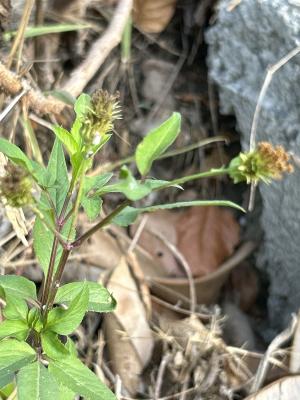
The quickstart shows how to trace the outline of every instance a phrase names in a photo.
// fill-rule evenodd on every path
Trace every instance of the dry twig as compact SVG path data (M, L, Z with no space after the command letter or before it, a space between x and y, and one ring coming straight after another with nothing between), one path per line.
M28 89L28 93L24 97L28 102L28 104L33 110L42 114L60 114L67 105L64 103L52 97L45 97L41 92L31 89L29 83L25 80L21 80L12 72L8 69L0 61L0 89L12 95L16 95L24 90Z
M270 358L274 355L274 352L290 339L294 334L297 323L297 319L294 314L290 326L273 339L266 352L264 357L261 361L258 368L255 378L250 390L250 393L256 393L262 385L265 379L268 370L268 366L270 362Z
M133 0L120 0L109 26L106 31L92 46L84 61L72 72L71 77L64 85L63 89L67 91L74 96L78 96L83 90L87 84L94 76L109 54L113 48L117 46L120 43L125 26L131 12L133 4Z

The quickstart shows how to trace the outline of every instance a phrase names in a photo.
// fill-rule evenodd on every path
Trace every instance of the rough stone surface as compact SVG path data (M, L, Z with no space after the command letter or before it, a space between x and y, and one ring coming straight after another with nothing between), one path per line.
M209 46L208 60L210 76L218 85L220 98L221 110L224 114L232 114L236 116L238 129L242 134L242 146L248 150L251 125L258 96L266 74L267 67L275 63L293 49L300 44L300 0L243 0L230 11L232 0L221 0L218 6L214 25L207 32L206 39ZM283 329L292 312L297 311L300 306L300 170L296 167L296 172L280 182L260 186L263 202L262 223L265 234L265 239L261 247L258 262L267 272L270 278L269 299L269 313L272 327L276 330ZM263 104L257 131L257 141L267 140L275 144L281 144L294 153L300 155L300 56L299 54L274 75Z

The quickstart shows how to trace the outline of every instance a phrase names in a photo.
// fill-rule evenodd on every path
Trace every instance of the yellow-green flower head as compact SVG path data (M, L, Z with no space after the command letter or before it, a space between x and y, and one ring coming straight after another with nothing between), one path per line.
M24 170L17 166L9 162L5 167L6 172L4 176L0 178L0 194L1 200L5 205L9 205L16 208L24 206L33 202L32 189L33 184L32 179L28 176Z
M274 147L270 142L260 142L255 150L247 153L241 153L230 162L229 169L229 174L235 183L245 181L249 184L253 182L256 184L261 181L268 183L273 179L281 179L284 173L289 173L293 172L294 168L289 162L290 156L281 145Z
M88 127L85 131L85 141L86 147L94 153L108 140L110 132L114 130L114 121L121 118L119 101L118 103L119 94L111 95L107 91L97 90L92 96L89 110L86 115L84 124Z

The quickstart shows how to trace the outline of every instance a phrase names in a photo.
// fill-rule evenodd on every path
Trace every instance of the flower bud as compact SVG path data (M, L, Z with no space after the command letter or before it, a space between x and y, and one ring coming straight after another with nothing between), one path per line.
M96 153L108 139L110 137L110 133L114 128L114 122L116 119L120 119L120 108L118 100L119 94L111 95L106 91L98 90L92 95L90 108L86 115L84 123L85 128L83 136L85 145L86 154L92 155Z
M289 162L290 156L281 145L274 147L270 142L260 142L255 150L247 153L241 153L230 162L229 169L229 174L235 183L246 181L248 184L252 182L256 184L261 181L268 183L273 179L281 179L284 173L290 173L294 171L293 167Z

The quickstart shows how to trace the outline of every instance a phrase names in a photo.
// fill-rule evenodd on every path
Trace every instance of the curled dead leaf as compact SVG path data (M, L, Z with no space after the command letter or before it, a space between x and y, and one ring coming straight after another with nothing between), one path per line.
M164 30L170 21L174 14L176 5L176 0L135 0L134 3L133 14L133 18L134 22L139 28L145 32L150 33L159 33Z
M190 267L194 277L200 277L208 275L217 270L223 261L233 254L234 249L239 241L239 226L231 212L225 209L217 207L193 207L188 210L177 213L165 210L150 215L147 221L146 228L143 232L139 240L139 244L149 252L163 268L167 271L170 276L179 277L185 276L184 272L179 267L172 253L165 244L160 241L155 235L156 232L163 236L172 244L176 246L186 259Z

